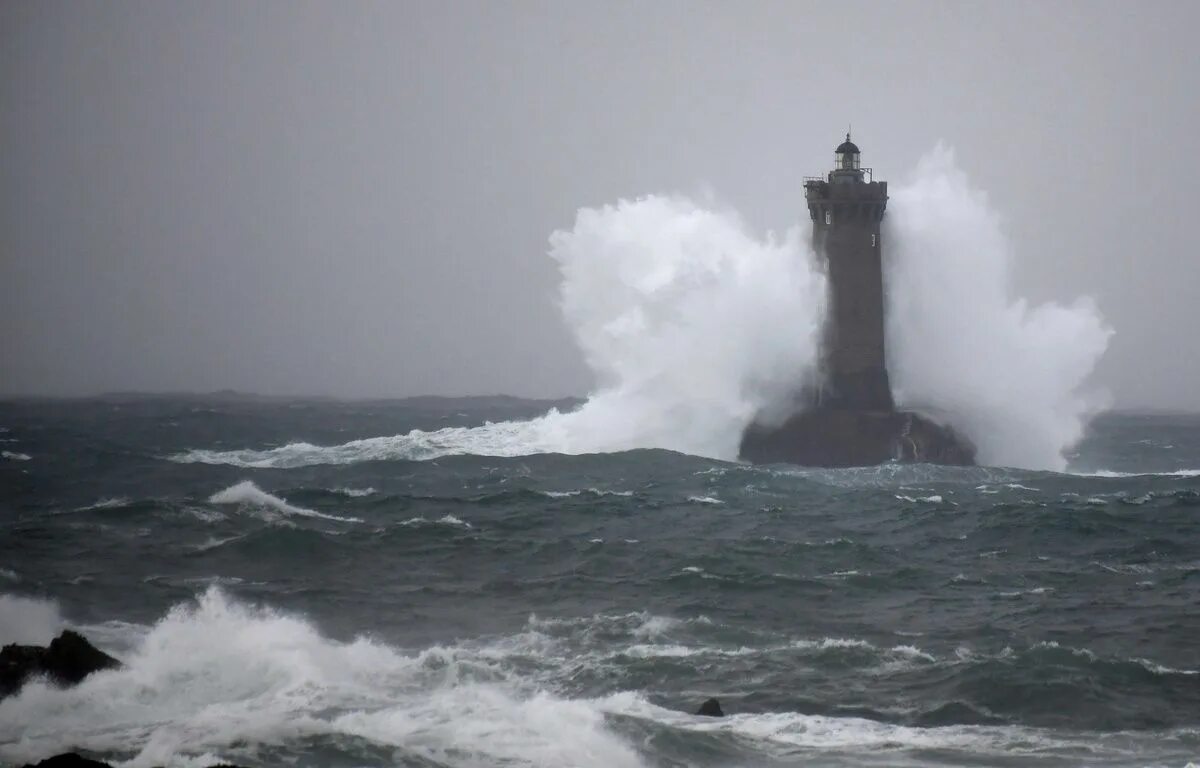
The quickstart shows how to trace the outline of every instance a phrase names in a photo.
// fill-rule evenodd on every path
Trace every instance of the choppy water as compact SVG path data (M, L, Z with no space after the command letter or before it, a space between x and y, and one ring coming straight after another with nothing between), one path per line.
M503 400L378 403L261 402L166 400L0 403L0 641L47 641L62 625L76 626L127 664L66 691L35 684L0 704L0 762L18 763L75 747L136 766L202 764L215 756L251 765L402 766L1185 765L1200 754L1200 416L1106 416L1097 421L1067 473L918 466L829 471L750 467L653 450L596 455L452 455L471 446L465 427L535 415L546 405ZM689 714L708 696L718 697L731 717L714 721Z

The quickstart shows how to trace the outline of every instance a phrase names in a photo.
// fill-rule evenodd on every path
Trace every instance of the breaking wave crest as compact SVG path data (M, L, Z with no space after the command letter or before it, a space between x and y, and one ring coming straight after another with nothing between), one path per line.
M584 405L570 412L552 411L537 419L356 440L332 447L297 443L264 450L188 451L172 457L174 461L280 468L380 460L425 460L455 454L510 456L544 453L578 454L657 447L724 460L735 460L742 431L756 417L783 418L800 386L813 375L825 305L825 279L807 245L807 228L756 238L734 212L708 210L683 197L650 196L579 212L573 229L552 234L550 254L561 270L560 306L597 384ZM976 443L982 464L1063 470L1065 450L1081 438L1087 420L1105 401L1083 385L1112 335L1089 300L1031 307L1010 295L1012 255L984 195L970 187L949 151L939 147L922 161L911 184L894 188L886 226L889 302L889 366L899 402L950 422Z
M293 505L278 497L264 491L251 481L243 481L214 494L209 498L209 502L214 504L235 505L252 510L259 516L270 521L289 516L311 517L342 522L362 522L359 518L335 516Z
M639 747L648 733L708 733L725 739L723 749L747 749L746 758L792 755L800 748L828 758L828 749L865 757L885 751L890 764L907 763L898 750L961 750L974 756L1090 753L1099 741L1129 749L1129 732L1063 734L1017 725L965 725L948 722L933 728L863 717L780 711L738 713L716 721L658 704L633 691L580 696L562 688L563 682L579 675L613 676L655 660L674 665L678 659L707 654L733 665L743 656L782 654L792 664L852 664L876 674L904 674L915 665L986 665L998 662L963 651L946 660L910 646L880 647L862 640L835 638L801 640L770 647L696 645L694 634L722 631L705 617L678 619L639 613L566 619L531 619L517 634L404 650L362 636L345 643L329 639L303 617L242 603L213 586L188 603L177 605L151 627L109 622L110 641L122 646L123 668L93 674L78 686L61 690L36 680L0 704L0 760L19 763L74 748L117 757L133 768L235 761L263 745L322 744L347 753L341 763L368 763L385 750L391 762L406 765L467 765L639 767L653 763ZM1117 663L1083 650L1041 644L1017 655L1031 664L1049 653L1055 663L1135 666L1153 675L1190 675L1139 659ZM997 658L1009 669L1011 651Z

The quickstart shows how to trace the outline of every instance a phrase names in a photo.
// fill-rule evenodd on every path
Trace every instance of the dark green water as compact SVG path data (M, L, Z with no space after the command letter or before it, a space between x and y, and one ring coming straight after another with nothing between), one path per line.
M650 449L602 455L448 455L475 446L476 425L536 416L546 405L506 400L346 403L159 400L0 403L0 641L46 642L62 625L76 626L127 664L65 692L34 683L0 705L0 761L17 764L73 747L138 767L218 757L250 765L357 766L1187 765L1200 752L1200 417L1102 416L1072 460L1072 474L919 466L830 471L749 467ZM708 696L717 696L731 717L714 721L689 714Z

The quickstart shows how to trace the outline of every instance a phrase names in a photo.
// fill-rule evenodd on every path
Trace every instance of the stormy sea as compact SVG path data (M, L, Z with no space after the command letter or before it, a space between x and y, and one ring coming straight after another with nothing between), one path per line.
M739 463L738 439L750 422L786 417L817 365L827 279L802 227L760 237L734 212L659 194L579 211L573 226L550 236L549 255L561 276L557 304L595 383L585 399L553 402L503 398L375 400L275 399L236 394L3 400L0 414L0 643L44 644L71 627L124 663L64 688L37 678L0 702L0 764L20 765L72 749L128 767L237 765L461 767L883 765L1184 767L1200 753L1200 416L1103 413L1110 401L1090 376L1113 334L1090 299L1032 304L1014 288L1013 253L988 202L939 146L891 193L884 225L889 375L897 404L944 419L978 447L979 468L892 464L843 471ZM715 697L725 717L695 714Z
M1183 766L1200 754L1200 416L1109 414L1095 420L1064 471L888 465L843 471L748 465L659 449L575 454L478 455L478 431L577 406L498 398L349 401L114 397L79 401L11 401L0 404L0 642L45 643L64 627L74 627L125 664L64 690L37 680L0 703L0 764L18 765L71 749L130 766L207 765L222 759L250 766L767 766L778 765ZM718 697L726 718L693 714L708 697Z

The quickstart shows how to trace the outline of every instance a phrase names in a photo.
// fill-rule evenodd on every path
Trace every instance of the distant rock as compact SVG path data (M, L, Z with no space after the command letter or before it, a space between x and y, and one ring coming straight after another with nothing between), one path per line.
M716 698L710 698L702 704L696 714L701 716L720 717L725 716L719 702Z
M0 649L0 699L15 693L31 678L43 675L58 685L67 686L77 684L93 672L121 667L120 662L96 648L80 634L66 629L46 647L11 644Z

